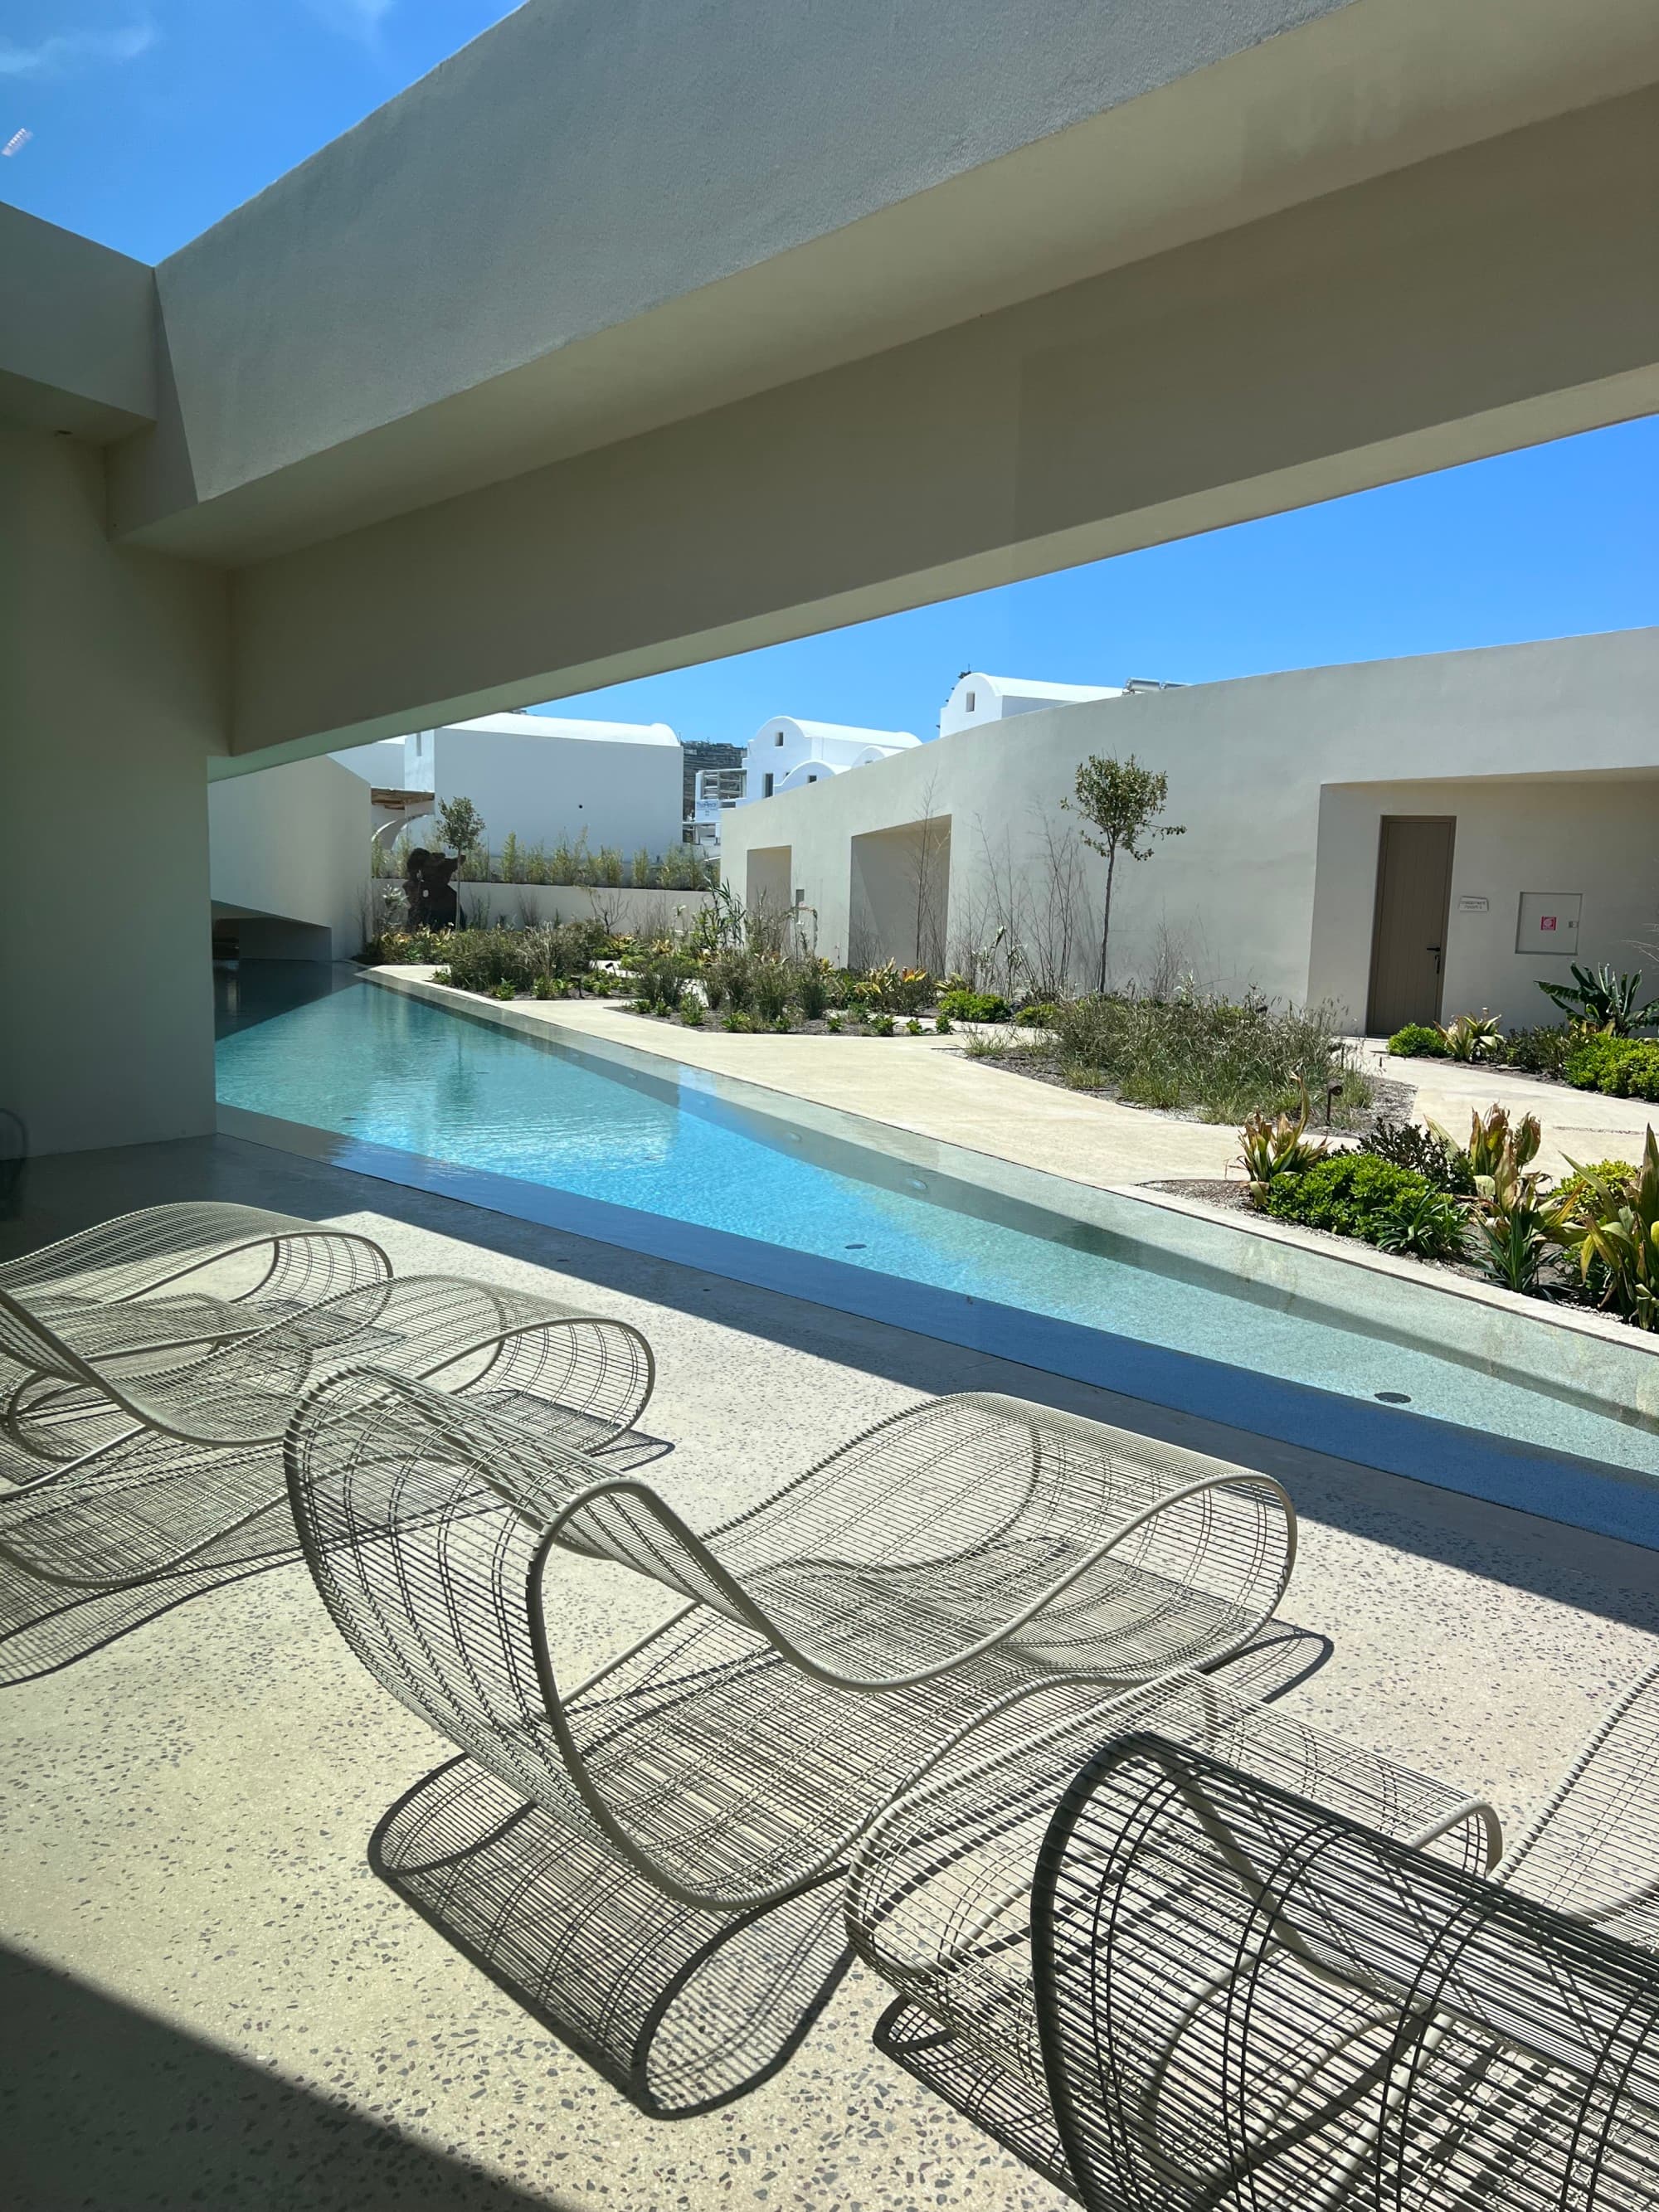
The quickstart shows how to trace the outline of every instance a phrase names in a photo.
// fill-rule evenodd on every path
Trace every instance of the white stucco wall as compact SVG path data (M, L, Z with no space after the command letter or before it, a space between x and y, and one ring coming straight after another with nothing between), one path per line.
M1186 826L1144 866L1120 867L1114 907L1112 961L1115 979L1149 975L1171 951L1213 987L1330 1000L1363 1019L1369 980L1379 817L1382 813L1447 812L1458 816L1444 1006L1450 1012L1484 1004L1517 1023L1548 1012L1532 988L1535 975L1567 968L1515 955L1516 902L1522 889L1583 891L1580 958L1636 963L1632 939L1659 936L1659 629L1299 672L1083 703L963 732L823 785L730 813L723 826L726 874L742 884L750 848L787 849L789 883L817 912L820 945L833 953L848 945L852 838L931 817L951 818L950 937L953 951L994 869L1042 899L1044 823L1075 841L1077 822L1058 806L1085 755L1134 756L1170 777L1169 820ZM1104 865L1085 854L1087 909L1097 929ZM1486 914L1459 912L1462 895L1486 896Z
M77 440L0 428L0 796L6 838L0 902L9 957L0 981L0 1104L21 1116L37 1153L169 1139L211 1131L214 1123L212 1006L208 939L207 756L226 744L226 586L223 576L121 551L109 544L99 455Z
M328 932L326 948L319 940L314 948L320 956L346 960L361 950L368 916L370 815L369 787L361 777L330 759L321 758L214 782L209 791L211 897L216 908ZM304 957L304 937L249 928L243 949L252 957Z
M524 846L541 841L550 847L562 836L574 844L584 830L592 853L611 845L629 858L642 845L656 856L681 842L684 804L682 748L672 730L659 724L629 739L559 735L551 719L504 714L489 719L489 726L444 726L434 734L434 787L439 804L458 796L469 797L484 817L491 850L498 855L509 832Z

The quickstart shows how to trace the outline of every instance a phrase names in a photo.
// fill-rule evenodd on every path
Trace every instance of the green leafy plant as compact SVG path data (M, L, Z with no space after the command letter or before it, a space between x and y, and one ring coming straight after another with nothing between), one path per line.
M650 887L654 879L656 872L651 855L646 848L639 848L634 854L629 871L631 882L635 888L642 889Z
M1428 1261L1447 1260L1460 1255L1464 1248L1468 1220L1468 1209L1446 1190L1432 1188L1399 1197L1380 1224L1375 1240L1381 1249Z
M905 1024L906 1034L912 1036L921 1036L924 1032L924 1026L921 1020L913 1016L908 1019Z
M1400 1217L1419 1208L1424 1199L1438 1195L1422 1177L1369 1153L1350 1152L1330 1155L1299 1173L1279 1174L1270 1182L1264 1202L1264 1211L1275 1218L1326 1230L1380 1244L1384 1235L1394 1234Z
M452 972L447 966L434 970L429 979L434 984L445 988L454 988Z
M941 1011L936 1018L934 1023L934 1035L948 1035L951 1033L953 1026L950 1017Z
M722 1026L727 1032L754 1034L760 1025L754 1016L743 1010L733 1008L726 1014Z
M1439 1058L1448 1056L1444 1034L1438 1024L1407 1024L1390 1036L1388 1045L1389 1053L1397 1056Z
M794 997L805 1020L815 1021L823 1017L829 1002L829 986L823 969L817 962L805 964L796 971L793 981Z
M867 1017L867 1026L871 1034L879 1036L890 1036L894 1032L894 1017L887 1012L875 1012Z
M1608 963L1594 970L1572 963L1571 984L1540 981L1537 988L1579 1026L1625 1038L1637 1030L1659 1026L1659 998L1638 1005L1642 973L1617 973Z
M1326 1144L1306 1138L1310 1102L1304 1084L1299 1089L1299 1105L1296 1114L1283 1113L1273 1117L1259 1112L1248 1116L1239 1133L1242 1149L1241 1162L1246 1171L1249 1193L1254 1205L1264 1206L1273 1183L1282 1176L1304 1173L1328 1154Z
M510 981L505 980L490 988L487 994L495 1000L508 1001L515 1000L519 994L515 986Z
M1659 1330L1659 1143L1650 1127L1640 1163L1626 1173L1611 1173L1573 1162L1572 1195L1567 1201L1559 1234L1562 1242L1577 1263L1580 1279L1603 1308L1649 1331Z
M1441 1133L1419 1127L1413 1123L1381 1119L1361 1140L1360 1148L1414 1172L1443 1193L1467 1197L1474 1194L1474 1180L1467 1153Z
M1502 1049L1501 1021L1483 1009L1480 1016L1467 1013L1457 1016L1451 1024L1441 1026L1440 1030L1446 1057L1460 1062L1486 1061L1499 1057Z
M1567 1026L1548 1026L1510 1031L1503 1041L1502 1064L1528 1073L1559 1077L1565 1073L1566 1062L1575 1040L1573 1031Z
M1564 1211L1559 1200L1545 1193L1542 1176L1519 1169L1511 1152L1502 1157L1495 1171L1476 1176L1477 1195L1471 1212L1474 1256L1484 1274L1504 1288L1533 1296L1539 1292L1546 1268L1554 1260Z
M1099 957L1098 990L1104 994L1109 972L1109 939L1115 867L1120 857L1139 863L1152 857L1154 840L1186 834L1184 825L1160 823L1158 819L1168 801L1167 775L1141 766L1132 753L1125 762L1092 755L1077 767L1073 793L1061 801L1062 805L1083 817L1083 842L1107 860L1107 871Z
M679 1018L683 1025L690 1028L701 1027L704 1024L705 1012L702 1002L688 991L682 998L678 1010Z
M1029 1004L1020 1009L1014 1017L1017 1024L1023 1027L1039 1028L1051 1028L1057 1011L1056 1004L1044 1001Z
M1623 1038L1601 1032L1581 1036L1568 1054L1564 1070L1567 1081L1577 1089L1599 1091L1607 1095L1659 1101L1659 1042Z
M1431 1121L1429 1128L1451 1151L1462 1150L1478 1188L1481 1177L1513 1176L1525 1170L1539 1152L1542 1132L1537 1116L1528 1114L1512 1122L1507 1108L1494 1104L1484 1115L1478 1109L1472 1110L1469 1139L1461 1149L1449 1134Z
M461 795L441 802L436 811L441 843L445 850L459 854L462 865L459 872L464 879L480 880L489 877L486 822L471 800Z
M570 994L570 985L561 977L549 974L540 974L532 978L532 994L537 1000L550 1001L565 999Z
M836 1036L842 1033L843 1024L842 1015L831 1012L825 1017L825 1028L828 1034Z
M750 985L750 999L755 1010L763 1020L774 1024L784 1015L791 996L794 981L787 967L779 960L763 959L755 962Z
M1008 1018L1009 1010L1007 1000L998 994L958 988L944 991L938 999L939 1012L951 1020L975 1023L1002 1022Z

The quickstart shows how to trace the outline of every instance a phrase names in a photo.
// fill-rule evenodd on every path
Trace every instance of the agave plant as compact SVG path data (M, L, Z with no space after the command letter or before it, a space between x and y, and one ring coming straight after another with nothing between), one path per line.
M1299 1109L1294 1115L1285 1111L1272 1118L1261 1110L1249 1115L1240 1130L1241 1163L1246 1170L1249 1198L1256 1206L1264 1206L1268 1190L1276 1178L1287 1173L1299 1173L1326 1156L1328 1147L1323 1140L1310 1140L1306 1135L1310 1103L1305 1083L1298 1076Z
M1502 1051L1501 1020L1483 1009L1480 1016L1468 1013L1457 1016L1450 1024L1436 1024L1447 1056L1454 1060L1474 1062L1496 1059Z
M1430 1121L1429 1126L1453 1155L1460 1155L1467 1160L1468 1171L1478 1185L1480 1177L1512 1176L1525 1170L1538 1153L1541 1141L1541 1129L1537 1116L1528 1114L1512 1124L1507 1109L1495 1104L1483 1115L1477 1109L1472 1112L1470 1133L1467 1145L1460 1146L1440 1126Z
M1468 1212L1457 1198L1443 1189L1431 1188L1397 1205L1378 1229L1376 1241L1381 1249L1425 1260L1456 1258L1464 1249Z
M1573 1188L1565 1201L1568 1209L1561 1238L1577 1255L1581 1279L1598 1293L1600 1304L1650 1331L1659 1330L1659 1143L1650 1127L1641 1162L1628 1176L1608 1165L1583 1167L1573 1162Z
M1578 1026L1619 1036L1627 1036L1640 1030L1659 1026L1659 998L1638 1006L1637 1002L1642 981L1641 972L1618 973L1606 962L1595 971L1572 963L1571 985L1540 981L1538 988Z
M1570 1201L1545 1191L1543 1176L1520 1168L1512 1153L1504 1152L1492 1173L1476 1175L1476 1195L1471 1211L1474 1256L1484 1273L1504 1287L1525 1294L1537 1294L1544 1274L1560 1244Z

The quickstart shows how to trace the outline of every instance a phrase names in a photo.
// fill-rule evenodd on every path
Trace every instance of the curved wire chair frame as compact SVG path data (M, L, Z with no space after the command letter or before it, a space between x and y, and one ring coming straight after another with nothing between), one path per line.
M1109 1702L1075 1685L1039 1690L978 1729L938 1776L905 1796L874 1824L854 1856L845 1899L852 1946L900 1996L878 2028L878 2045L979 2124L1025 2155L1065 2187L1054 2150L1030 1961L1031 1893L1044 1835L1069 1783L1104 1739L1147 1728L1338 1804L1370 1826L1463 1867L1485 1868L1496 1858L1501 1839L1495 1815L1483 1802L1307 1725L1259 1699L1263 1679L1247 1659L1218 1674L1176 1676Z
M386 1280L392 1271L384 1249L367 1236L252 1207L202 1203L161 1207L121 1217L0 1266L0 1476L25 1482L150 1416L148 1425L167 1426L168 1373L282 1321ZM27 1424L31 1401L38 1419Z
M1246 2202L1260 2212L1474 2211L1651 2206L1659 2186L1659 1982L1650 1953L1522 1895L1510 1884L1444 1863L1269 1783L1154 1735L1113 1742L1077 1777L1044 1844L1034 1896L1033 1964L1047 2079L1058 2134L1085 2203L1121 2211Z
M982 1396L937 1401L879 1425L750 1511L700 1536L650 1490L412 1385L366 1371L328 1385L311 1400L289 1436L289 1488L306 1555L338 1626L371 1672L523 1797L606 1845L636 1875L685 1907L736 1913L776 1903L836 1867L868 1820L987 1713L1042 1679L1126 1684L1237 1648L1271 1614L1289 1571L1294 1517L1279 1486L1048 1410ZM626 1565L690 1601L684 1610L576 1688L561 1683L544 1577L556 1547Z
M0 1682L27 1679L71 1662L204 1588L296 1557L298 1548L277 1440L258 1432L291 1415L295 1395L361 1355L364 1346L549 1444L600 1449L632 1428L648 1401L655 1376L649 1345L631 1324L577 1312L545 1299L459 1279L412 1277L362 1285L210 1350L157 1377L149 1371L142 1399L130 1385L95 1395L66 1385L70 1412L53 1434L103 1432L107 1438L0 1497ZM247 1440L208 1443L176 1434L181 1407L195 1428L251 1429ZM132 1411L159 1401L176 1417L168 1429L137 1424Z

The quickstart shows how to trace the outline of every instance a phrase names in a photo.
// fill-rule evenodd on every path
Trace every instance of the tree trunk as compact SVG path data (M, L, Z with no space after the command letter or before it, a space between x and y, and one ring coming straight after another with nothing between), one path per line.
M1108 945L1113 884L1115 872L1115 845L1108 853L1108 874L1103 922L1098 988L1100 995L1104 996L1107 987L1108 968Z

